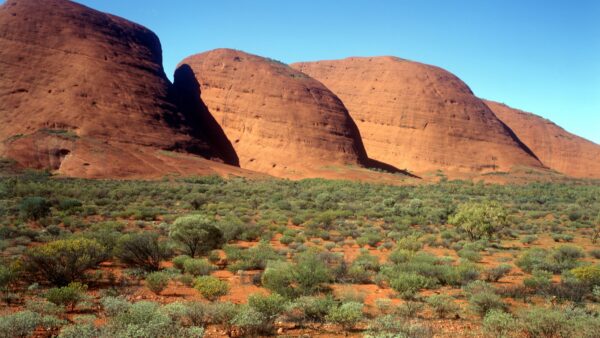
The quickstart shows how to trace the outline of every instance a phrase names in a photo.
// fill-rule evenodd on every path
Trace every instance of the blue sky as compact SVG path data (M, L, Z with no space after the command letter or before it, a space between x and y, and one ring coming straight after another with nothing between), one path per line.
M600 144L600 1L554 0L475 0L471 1L423 0L348 0L344 1L310 0L297 1L271 0L166 1L160 0L78 0L82 4L118 15L145 25L158 34L162 42L166 72L170 77L177 63L189 55L220 47L234 48L280 60L287 63L358 56L393 55L442 67L454 73L467 83L477 96L498 101L549 118L566 129Z

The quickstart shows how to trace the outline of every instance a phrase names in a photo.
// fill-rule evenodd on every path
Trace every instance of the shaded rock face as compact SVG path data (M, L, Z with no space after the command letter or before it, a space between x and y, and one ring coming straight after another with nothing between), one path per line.
M290 66L322 82L342 100L359 128L369 157L397 167L420 173L442 170L448 173L479 173L491 171L507 171L516 166L542 167L541 163L480 99L476 98L466 84L452 74L439 68L393 57L374 57L370 58L349 58L341 60L298 63Z
M535 153L542 163L550 168L570 176L584 178L600 178L600 145L572 134L550 121L536 115L512 108L500 103L489 101L484 101L496 115L502 121L513 130L520 139Z
M162 68L162 53L159 39L148 29L120 18L99 12L67 0L10 0L0 6L0 118L0 152L6 156L11 156L24 166L57 170L66 174L70 172L83 173L87 170L101 174L104 161L92 161L101 167L74 168L72 164L65 165L71 158L91 156L78 152L87 151L100 153L107 151L106 147L116 147L113 151L132 145L149 149L186 151L212 158L225 158L210 146L202 132L196 127L201 121L192 125L177 107L177 97ZM123 172L136 172L145 167L152 167L152 163L139 164L131 163L129 171L125 160Z
M304 74L276 61L234 50L219 49L189 57L181 62L175 75L175 85L187 98L187 114L213 115L216 123L221 127L235 151L241 167L281 176L286 176L326 166L353 164L363 164L368 160L357 129L341 101L321 83Z

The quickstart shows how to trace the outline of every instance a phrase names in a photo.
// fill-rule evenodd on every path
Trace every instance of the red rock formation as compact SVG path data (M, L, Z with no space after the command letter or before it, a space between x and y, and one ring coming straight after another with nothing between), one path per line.
M489 101L484 101L496 116L515 132L518 137L535 153L542 163L550 168L570 176L585 178L600 178L600 145L572 134L550 121L536 115L512 108L500 103Z
M116 172L129 176L161 175L172 171L161 172L162 167L151 162L162 162L154 156L161 150L178 150L191 152L209 157L226 157L209 146L199 128L192 127L176 106L174 91L162 68L162 53L159 39L148 29L118 17L99 12L67 0L12 0L4 3L0 8L0 153L15 159L24 166L38 168L50 168L64 174L102 176L104 171L108 177ZM145 162L139 163L136 157L127 158L136 152L135 147L144 148ZM114 163L107 163L102 153L110 153ZM122 166L114 171L116 161ZM121 159L117 161L118 154L122 150ZM204 169L213 165L207 162Z
M324 61L292 64L292 67L301 71L320 81L341 98L359 128L369 157L395 166L419 173L430 172L440 169L449 173L479 173L498 170L507 172L514 166L542 167L541 163L531 153L480 99L476 98L467 85L451 73L439 68L394 57L383 57L361 58L354 57L335 61Z
M175 86L187 95L188 109L214 116L235 149L241 167L286 177L294 176L327 166L365 163L366 155L355 125L341 101L319 82L279 62L238 51L226 49L220 49L188 57L181 62L175 75ZM207 106L202 107L198 95Z

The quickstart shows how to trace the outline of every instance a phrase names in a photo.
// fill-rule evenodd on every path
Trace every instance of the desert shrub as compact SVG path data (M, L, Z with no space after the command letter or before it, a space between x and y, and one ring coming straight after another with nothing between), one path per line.
M560 273L565 270L569 270L575 268L578 264L578 260L584 257L585 255L582 249L578 247L569 245L563 245L551 251L539 248L529 249L519 257L516 263L520 268L527 272L531 272L534 270L543 270L555 273Z
M0 265L0 290L5 292L9 290L12 284L13 284L18 280L20 272L20 267L16 264L8 264L6 265Z
M117 314L116 316L110 317L106 325L102 330L102 336L107 337L116 337L133 338L142 337L151 338L174 337L196 337L203 334L203 329L198 327L184 327L182 323L177 321L170 317L168 313L157 304L149 301L140 301L129 306L126 311Z
M572 269L571 272L578 280L591 286L600 286L600 266L594 265L588 265Z
M451 224L455 225L467 234L471 240L479 239L485 236L490 237L507 225L507 216L503 208L497 202L486 202L482 203L468 203L459 206L457 212L447 221Z
M551 279L553 275L549 272L541 270L534 270L531 277L524 279L523 282L524 286L534 291L534 292L546 290L552 283Z
M57 338L95 338L100 336L101 330L97 328L91 323L85 323L83 324L78 324L68 325L62 328Z
M346 273L346 277L348 282L358 284L365 284L370 283L373 275L373 271L367 270L364 266L357 264L352 264L348 269Z
M500 310L493 309L487 312L483 320L483 330L486 335L490 337L503 338L516 337L518 328L516 319L510 314Z
M588 254L592 257L596 259L600 259L600 249L593 249L589 251Z
M534 307L523 311L519 314L520 320L520 328L530 337L540 337L544 338L563 337L571 337L571 333L569 321L565 312L557 309L544 308L540 307Z
M380 314L391 314L395 308L392 303L392 300L388 298L379 298L375 300L375 306L377 310Z
M427 304L429 305L439 318L446 318L452 315L456 315L460 308L455 302L453 298L449 296L445 295L433 295L426 299Z
M355 302L348 302L346 303L342 303L341 305L332 307L326 316L326 321L335 324L342 326L344 330L348 331L355 327L364 317L363 310L363 304Z
M401 238L401 239L397 241L396 248L396 250L405 250L415 252L421 250L423 246L423 244L419 239L417 236L409 236L407 237Z
M500 264L500 265L490 268L484 271L485 280L489 282L496 282L503 277L509 272L511 271L512 267L511 265L507 264Z
M51 288L46 292L45 297L48 301L57 305L68 306L72 309L83 299L87 290L87 286L76 282L72 282L67 286L56 288Z
M270 290L289 298L295 298L298 294L297 290L294 286L294 280L293 271L294 267L291 263L274 261L268 265L261 277L262 286Z
M277 294L264 295L260 294L253 294L248 297L248 306L260 314L261 322L259 328L261 332L266 333L272 332L275 320L278 318L285 309L287 302L285 298Z
M30 337L34 331L39 326L43 326L49 328L56 328L63 324L64 322L53 316L43 316L37 313L29 311L23 311L0 316L0 338Z
M424 304L420 302L414 301L407 301L402 304L396 307L396 313L400 316L407 318L413 318L417 316L424 308Z
M469 298L469 304L471 309L480 316L485 317L487 313L493 310L505 311L508 307L503 301L501 297L496 294L492 292L481 292L473 294Z
M225 328L227 333L231 333L233 321L239 311L239 305L228 302L217 302L212 304L210 316L211 315L211 322L218 325L220 325Z
M342 302L351 302L364 303L367 295L363 290L358 289L351 285L341 285L340 287L335 289L333 293L336 299Z
M520 239L523 244L529 245L535 242L538 238L537 236L533 235L527 235Z
M170 278L168 274L164 272L151 272L146 277L146 284L149 289L156 294L158 294L165 289L168 285Z
M183 264L184 269L185 273L191 274L195 276L205 275L209 275L216 268L206 259L187 259Z
M101 299L101 303L105 313L107 316L112 317L116 316L128 310L131 304L123 298L117 297L108 296Z
M185 249L186 254L193 258L197 255L201 255L206 253L213 249L220 248L224 241L223 233L220 229L213 225L210 219L202 215L191 215L178 218L172 225L169 234L170 237L181 244Z
M400 250L395 250L391 252L388 258L390 261L396 264L400 264L405 263L411 260L413 256L413 252L408 250L402 249L398 249Z
M25 305L25 309L43 315L59 316L64 314L65 309L62 305L58 305L47 300L43 299L37 299L33 300L26 300Z
M323 284L331 280L331 272L325 263L315 253L308 252L301 255L298 259L297 263L293 264L284 262L274 261L269 264L262 275L261 280L263 286L288 298L293 298L302 295L309 295L313 294L321 289Z
M261 241L259 244L251 248L244 250L240 250L239 248L231 246L226 246L224 249L227 255L228 261L235 261L229 264L228 270L235 272L239 270L246 270L265 269L268 262L272 261L281 260L281 256L271 247L269 243L265 241Z
M70 212L74 211L79 208L83 205L82 202L76 199L72 198L64 198L59 200L57 208L62 211L66 211Z
M431 337L432 333L431 329L427 327L402 321L392 315L385 315L383 316L379 316L371 320L368 325L367 330L364 337L368 338L391 337L422 338Z
M478 252L473 250L463 249L458 251L458 256L462 258L466 259L472 262L477 262L481 260L481 254Z
M451 267L450 272L446 276L445 284L456 285L465 285L472 281L476 280L480 274L480 270L475 264L469 263L462 263L455 267Z
M313 252L308 252L299 256L298 260L293 270L295 284L297 282L299 293L303 295L311 295L318 291L320 291L323 285L331 280L331 273L326 264Z
M158 235L153 233L145 232L143 233L136 233L123 235L119 240L115 248L115 254L123 263L149 271L157 271L160 267L160 263L169 256L169 251L163 242L159 241Z
M415 273L401 273L396 276L390 280L390 286L403 298L408 299L412 299L419 290L423 288L426 288L432 284L431 280Z
M307 322L323 322L331 307L336 306L335 301L330 297L302 296L289 303L285 311L286 317L290 320L301 325Z
M50 213L51 203L46 199L42 197L36 196L31 197L26 197L21 200L19 204L19 211L22 218L28 220L38 220L49 215Z
M54 241L43 245L30 248L25 253L25 260L30 272L41 275L45 279L56 285L66 285L73 281L80 280L83 276L85 271L95 267L105 259L105 250L99 243L93 240L83 238Z
M240 329L245 336L256 336L264 330L265 330L265 324L264 324L266 320L263 314L259 312L255 309L247 305L245 306L241 306L234 317L231 319L231 323L235 326Z
M224 281L212 276L202 276L197 278L195 283L195 287L202 295L202 296L211 301L218 299L218 298L227 294L229 290L229 285Z
M181 271L185 270L184 269L184 263L191 258L190 256L186 255L178 255L172 259L173 266Z

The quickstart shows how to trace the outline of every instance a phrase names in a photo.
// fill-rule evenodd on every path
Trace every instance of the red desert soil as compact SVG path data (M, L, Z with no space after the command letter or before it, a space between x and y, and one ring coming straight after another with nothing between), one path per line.
M498 171L509 171L513 166L544 167L480 99L474 96L469 87L454 75L440 68L393 57L377 57L367 58L353 57L341 60L311 62L292 64L293 68L297 69L322 82L342 99L359 128L369 157L396 167L419 173L431 172L440 169L447 173L480 173Z
M0 156L13 158L23 166L41 169L48 168L69 176L96 177L158 177L169 173L208 174L229 170L224 166L205 160L198 155L166 156L161 150L183 151L210 158L219 158L228 163L235 162L223 150L210 146L201 128L189 126L202 126L202 122L187 117L177 109L178 98L162 67L162 52L159 38L148 29L118 17L102 13L67 0L12 0L0 5L0 129ZM246 172L232 167L231 171Z
M512 108L500 103L489 101L484 101L496 116L515 132L518 137L534 152L544 165L570 176L584 178L600 178L600 145L570 133L552 122L536 115Z
M189 111L209 111L221 127L235 150L241 167L278 176L291 177L310 176L309 172L328 166L358 165L366 163L366 155L358 130L341 101L321 83L277 61L229 49L218 49L189 57L181 62L175 75L175 85L181 92L185 92ZM200 96L206 107L198 103Z

